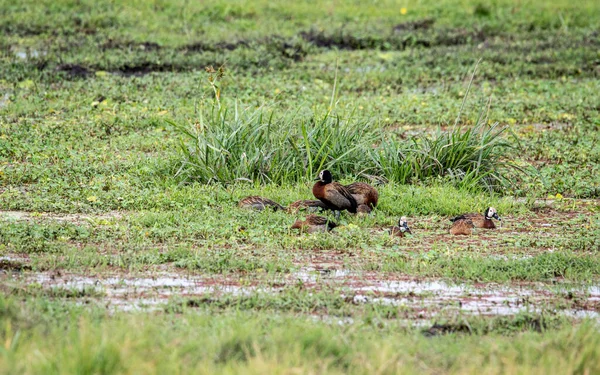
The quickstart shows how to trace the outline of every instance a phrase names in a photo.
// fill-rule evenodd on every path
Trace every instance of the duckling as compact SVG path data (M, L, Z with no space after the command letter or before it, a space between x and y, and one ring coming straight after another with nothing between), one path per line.
M279 210L284 210L284 207L270 199L258 196L249 196L240 200L237 207L244 208L253 209L258 211L262 211L267 207L272 207L274 211Z
M372 208L376 208L378 201L378 192L375 187L363 182L355 182L351 184L345 186L350 192L357 202L358 205L364 204Z
M312 214L308 215L304 221L298 220L291 226L291 229L299 229L301 232L305 231L309 233L326 232L331 230L338 225L334 222L326 218Z
M347 210L352 213L357 213L357 202L350 192L345 186L333 181L332 175L329 170L324 170L319 173L317 181L314 185L312 190L314 196L326 205L328 209L335 211L337 219L341 210Z
M472 213L469 214L465 214L449 219L453 222L466 219L471 221L473 226L479 228L493 229L496 228L495 224L493 223L492 218L499 220L501 220L497 213L496 209L492 207L489 207L485 210L484 215Z
M472 228L474 228L474 226L473 222L469 219L458 219L454 221L454 223L450 229L450 234L455 235L471 235L472 231Z
M319 209L327 209L327 207L324 203L319 200L299 200L292 203L287 207L287 211L292 213L296 212L300 210L315 211Z
M394 226L389 229L389 233L393 236L402 237L404 237L405 233L409 233L412 234L412 233L407 223L407 218L404 216L402 216L399 221L397 226Z

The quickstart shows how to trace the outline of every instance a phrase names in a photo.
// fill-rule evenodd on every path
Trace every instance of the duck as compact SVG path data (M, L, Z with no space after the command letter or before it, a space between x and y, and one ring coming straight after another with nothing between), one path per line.
M265 208L270 207L275 211L280 210L284 210L284 207L278 203L270 199L259 196L249 196L240 200L237 207L249 209L253 209L259 211L263 211Z
M474 226L473 222L469 219L459 219L454 221L452 226L450 229L450 234L455 235L471 235L472 231L472 228L474 228Z
M358 205L348 188L337 182L334 182L331 172L328 170L322 170L319 174L317 181L314 185L312 190L314 197L323 202L328 209L335 211L336 218L338 218L341 211L346 210L351 213L357 213L357 209Z
M500 221L502 220L498 215L496 209L492 207L488 207L485 211L483 215L474 213L465 214L449 219L453 222L463 220L467 220L471 221L472 225L478 228L495 229L496 227L492 219L496 219Z
M337 224L325 217L309 214L304 221L298 220L291 226L291 229L298 229L302 232L305 231L309 233L327 232L338 226Z
M319 200L298 200L288 205L285 211L293 213L301 210L314 211L319 209L323 210L328 208L325 204Z
M355 182L345 186L350 192L357 202L358 205L364 204L368 206L372 209L376 207L378 202L378 192L376 188L371 185L367 183L361 182Z
M357 213L362 216L370 214L372 212L372 208L368 205L364 204L359 204L357 208Z
M394 226L389 229L389 232L392 236L403 237L405 236L405 233L408 233L412 234L412 233L407 223L407 218L404 216L402 216L399 221L397 226Z

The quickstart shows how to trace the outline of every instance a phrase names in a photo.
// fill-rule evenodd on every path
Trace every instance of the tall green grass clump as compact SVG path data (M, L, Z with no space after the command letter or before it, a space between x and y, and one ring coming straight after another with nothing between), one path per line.
M439 131L433 136L421 135L404 142L394 138L390 139L383 139L380 145L371 152L372 158L379 174L391 180L401 183L409 183L416 180L421 181L439 177L445 177L462 186L480 186L492 190L496 190L507 183L503 173L512 166L505 158L505 152L511 145L503 135L508 128L499 127L497 123L491 126L479 124L471 128L456 128L447 132Z
M327 115L298 120L292 117L275 118L274 114L259 109L254 111L244 110L240 111L237 107L232 111L220 106L213 106L208 112L202 115L197 123L187 126L172 123L183 137L180 147L183 158L177 174L186 180L207 183L232 183L236 181L252 181L278 183L294 182L312 178L320 169L331 168L338 176L352 174L364 167L369 161L367 157L367 145L375 139L375 134L368 131L372 124L352 121L344 121L337 117Z
M505 174L510 164L506 162L505 151L510 145L504 134L506 129L496 125L479 124L470 128L457 127L447 132L439 131L432 136L423 134L406 141L393 134L381 133L381 129L373 122L330 115L314 115L310 118L298 119L291 115L277 116L262 109L254 110L240 110L237 105L230 111L219 103L203 113L195 124L187 125L173 124L182 136L180 147L183 158L177 174L185 180L206 183L233 183L237 181L247 181L282 184L310 180L322 169L328 168L333 171L337 179L366 175L375 176L383 180L405 183L443 178L461 186L498 190L507 183Z

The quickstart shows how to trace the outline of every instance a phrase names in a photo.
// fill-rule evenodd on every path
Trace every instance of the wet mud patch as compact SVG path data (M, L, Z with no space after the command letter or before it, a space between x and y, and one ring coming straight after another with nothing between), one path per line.
M128 64L121 67L114 71L113 73L125 76L140 76L148 74L155 72L167 72L178 71L182 68L171 64L159 64L147 62L143 62L138 64ZM183 70L189 70L188 68Z
M28 259L19 257L5 256L0 256L0 274L4 273L15 272L20 272L24 271L31 270L31 267L28 263Z
M359 36L355 34L348 33L341 30L328 33L312 29L308 31L301 32L299 36L306 41L311 43L317 47L329 49L335 48L343 50L365 50L369 49L380 50L402 50L413 47L420 47L429 48L480 43L496 35L483 29L470 30L462 29L432 30L433 20L424 20L395 26L389 34Z
M77 64L59 64L55 69L57 72L64 73L71 78L86 78L92 74L93 72L89 69L81 65Z
M398 24L393 27L393 31L396 32L414 31L419 30L427 30L431 28L435 23L435 19L431 18L427 18L425 19L405 22Z
M156 51L161 49L161 47L158 43L152 42L142 42L126 41L109 39L100 46L102 50L118 49L123 50L123 49L132 50L136 50L150 52Z
M208 52L228 51L232 51L238 48L245 47L249 47L252 42L245 40L237 40L239 41L227 42L208 43L204 42L195 42L184 46L180 48L181 51L189 53Z
M302 268L295 272L278 276L250 277L246 275L205 275L189 273L158 273L151 275L108 274L95 276L77 274L29 273L2 277L2 284L16 286L26 290L28 285L35 285L47 290L60 290L65 292L48 294L57 297L67 295L76 299L80 296L89 302L90 297L100 305L115 310L162 310L174 300L188 307L198 307L212 305L235 305L241 301L248 301L248 308L254 308L250 301L262 298L271 299L270 304L284 310L291 292L291 297L301 300L316 293L343 302L349 309L384 308L394 312L392 316L433 321L441 317L466 315L477 316L511 316L524 312L549 312L575 318L589 318L600 319L600 290L598 286L580 287L534 283L497 284L493 283L465 284L453 284L437 279L411 279L392 274L343 270L320 270L313 268ZM315 305L302 307L316 314L331 313L320 300ZM437 327L435 331L448 331L444 328ZM276 304L281 297L285 303ZM304 292L299 298L294 293Z

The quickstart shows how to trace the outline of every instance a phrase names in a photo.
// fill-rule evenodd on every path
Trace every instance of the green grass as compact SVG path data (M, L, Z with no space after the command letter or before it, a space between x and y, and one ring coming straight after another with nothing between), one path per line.
M2 310L5 322L0 333L4 343L3 360L0 364L3 372L40 373L129 373L141 370L152 372L200 372L204 373L277 372L292 368L302 371L313 371L333 373L365 373L377 369L384 373L431 373L520 372L594 372L598 370L598 336L592 322L574 329L559 320L525 315L509 319L459 321L454 323L478 334L452 333L446 336L427 337L418 330L395 325L380 326L357 322L341 325L287 315L266 315L231 310L217 316L193 313L154 315L135 313L109 316L100 311L88 312L72 305L58 306L53 304L27 303L24 308L3 297Z
M511 165L502 159L510 143L501 137L507 128L498 128L498 123L488 127L484 122L468 129L455 128L450 132L441 132L434 138L424 136L412 138L409 142L401 139L378 135L373 124L357 122L352 116L316 115L309 119L289 117L267 112L263 109L249 113L237 106L230 110L223 108L217 100L206 114L200 114L200 122L188 127L174 124L185 140L181 146L182 162L177 174L188 182L193 181L205 183L233 183L237 181L253 181L280 184L310 180L322 169L332 170L336 178L365 175L374 176L380 180L406 183L446 177L458 184L474 187L487 187L490 191L499 190L509 184L506 169Z
M597 372L598 345L593 324L552 315L539 333L539 315L498 318L444 316L458 327L464 317L472 331L426 339L417 328L405 328L401 312L385 306L357 305L342 300L339 289L319 291L317 286L287 285L283 293L265 296L207 296L211 302L176 296L156 313L115 312L76 304L109 298L98 291L27 282L40 271L57 281L62 275L137 276L173 272L262 284L285 278L306 268L349 269L359 277L444 279L450 282L573 284L575 289L599 282L600 195L599 4L593 1L498 0L490 4L475 0L346 2L222 1L0 1L0 209L29 212L19 220L0 213L0 275L6 296L1 298L3 356L0 371L10 373L257 372L387 372L430 373ZM286 205L298 199L311 199L312 180L321 168L330 168L339 182L382 180L378 209L369 217L342 215L339 228L327 235L297 235L288 226L306 213L250 212L236 208L240 197L259 194ZM465 212L482 212L488 205L497 208L504 225L496 231L479 231L467 238L448 237L449 217ZM394 240L384 230L406 215L414 235ZM314 319L313 312L356 319L343 327ZM570 302L552 300L547 306L550 311Z

